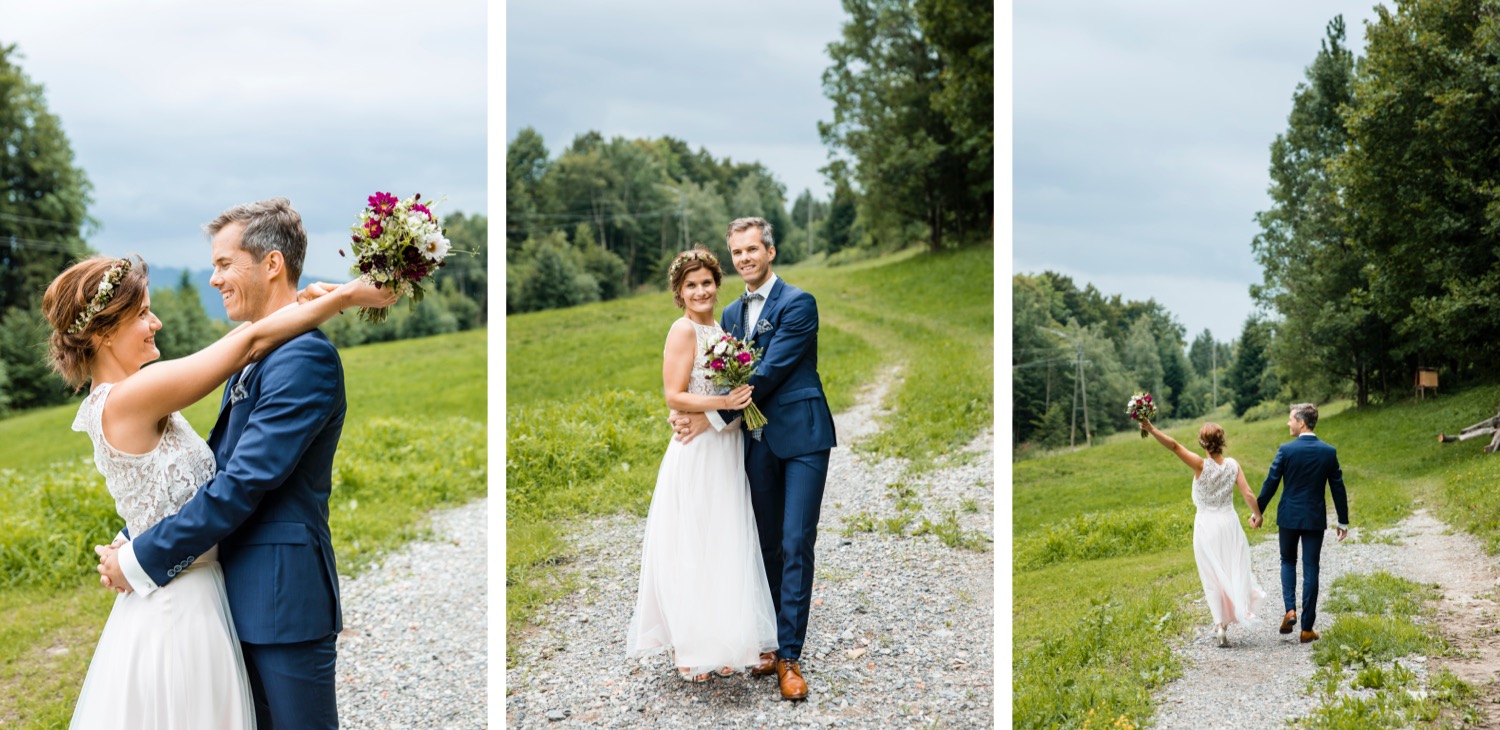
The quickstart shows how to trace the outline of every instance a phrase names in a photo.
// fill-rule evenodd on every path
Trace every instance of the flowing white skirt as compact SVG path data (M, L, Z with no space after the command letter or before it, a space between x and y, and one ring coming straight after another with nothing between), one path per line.
M1199 506L1195 518L1193 544L1198 571L1208 605L1215 624L1254 624L1259 622L1256 612L1266 595L1259 585L1252 571L1249 544L1239 522L1239 517L1232 507L1208 508Z
M118 595L96 647L70 726L76 730L147 728L155 730L252 730L255 726L253 701L240 646L229 613L222 569L214 547L166 585L145 597L132 593Z
M776 620L761 554L743 457L742 432L735 426L720 432L710 430L684 445L674 440L669 445L661 465L646 525L637 602L627 633L627 655L637 657L663 650L673 650L675 665L701 674L723 667L740 668L757 664L760 653L778 648Z

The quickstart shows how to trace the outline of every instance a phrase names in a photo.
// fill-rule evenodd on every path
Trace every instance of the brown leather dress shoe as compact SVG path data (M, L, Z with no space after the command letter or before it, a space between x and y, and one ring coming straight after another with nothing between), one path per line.
M1296 621L1296 611L1287 611L1278 631L1282 634L1289 634L1293 631Z
M1320 638L1316 632L1311 630L1305 630L1300 632L1299 639L1301 643L1309 643Z
M766 652L760 654L760 661L750 669L753 676L768 676L776 673L776 666L777 658L774 652Z
M776 661L776 667L782 698L786 700L805 700L808 694L808 687L802 676L798 661L779 658Z

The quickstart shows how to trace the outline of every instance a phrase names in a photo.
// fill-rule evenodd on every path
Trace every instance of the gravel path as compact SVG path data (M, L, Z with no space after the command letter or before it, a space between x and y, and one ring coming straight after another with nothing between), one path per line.
M355 579L341 578L344 629L338 640L338 697L341 727L351 730L398 728L482 728L487 726L487 606L485 557L487 544L487 499L480 499L461 507L432 514L433 541L410 542Z
M1282 728L1289 719L1305 716L1318 706L1319 699L1307 691L1314 669L1309 645L1300 644L1295 633L1283 637L1277 631L1283 609L1278 548L1273 525L1258 533L1250 530L1253 567L1267 596L1259 611L1265 623L1254 628L1231 627L1231 648L1219 648L1214 640L1210 616L1200 593L1190 609L1202 620L1187 644L1177 649L1185 664L1184 675L1163 689L1155 723L1162 728ZM1494 601L1497 574L1494 559L1485 556L1472 536L1454 533L1422 508L1393 528L1374 533L1375 542L1362 540L1357 526L1346 543L1338 543L1330 530L1321 555L1319 611L1314 629L1321 633L1334 623L1337 614L1324 610L1332 582L1342 575L1384 571L1416 582L1440 585L1439 626L1447 638L1465 650L1465 656L1443 661L1462 677L1483 687L1491 682L1500 666L1500 649L1493 631ZM1430 661L1426 656L1400 660L1421 675ZM1351 693L1346 682L1339 692Z
M846 447L877 428L884 389L899 373L893 371L860 398L860 404L836 418L841 445L832 452L817 545L817 579L802 666L811 691L807 702L781 702L774 677L737 676L694 685L679 681L664 654L631 661L625 657L625 632L635 601L644 518L617 515L574 528L571 562L579 590L542 610L537 628L511 649L517 665L507 671L506 726L528 728L556 725L687 727L991 727L993 723L993 435L985 434L966 447L948 467L911 479L900 461L869 459ZM897 481L911 486L922 504L919 515L937 523L952 511L963 529L988 541L982 550L949 548L933 536L896 536L877 531L842 535L846 517L863 513L885 518L898 513L886 486Z

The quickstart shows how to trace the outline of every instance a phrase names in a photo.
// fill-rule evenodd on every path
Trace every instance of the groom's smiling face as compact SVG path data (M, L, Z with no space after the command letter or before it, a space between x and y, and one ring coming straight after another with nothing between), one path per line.
M770 276L771 264L775 257L775 249L765 246L759 228L751 227L730 235L729 248L734 266L741 275L747 286L754 289L762 285Z
M264 260L258 263L251 253L242 248L242 235L246 224L235 222L224 226L212 239L212 252L213 274L209 283L221 293L226 312L231 320L241 322L252 321L264 317L269 284Z

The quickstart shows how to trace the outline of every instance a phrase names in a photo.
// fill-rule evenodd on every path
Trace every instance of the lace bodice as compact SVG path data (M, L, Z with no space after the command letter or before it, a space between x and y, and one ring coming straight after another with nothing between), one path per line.
M163 518L176 512L215 474L216 464L212 451L180 413L172 413L160 442L152 451L139 455L120 452L107 443L102 430L102 416L106 400L113 384L103 384L85 398L72 426L73 430L88 433L94 444L94 461L116 503L116 511L125 521L131 535L138 536Z
M708 367L708 349L721 339L725 332L717 325L702 325L688 320L694 327L697 335L698 345L689 384L688 393L698 395L722 395L729 392L728 388L718 386L711 381L713 371Z
M1226 457L1222 465L1214 462L1211 457L1204 459L1202 471L1193 481L1192 490L1192 498L1195 505L1200 508L1215 508L1232 507L1234 489L1239 471L1239 465L1235 460Z

